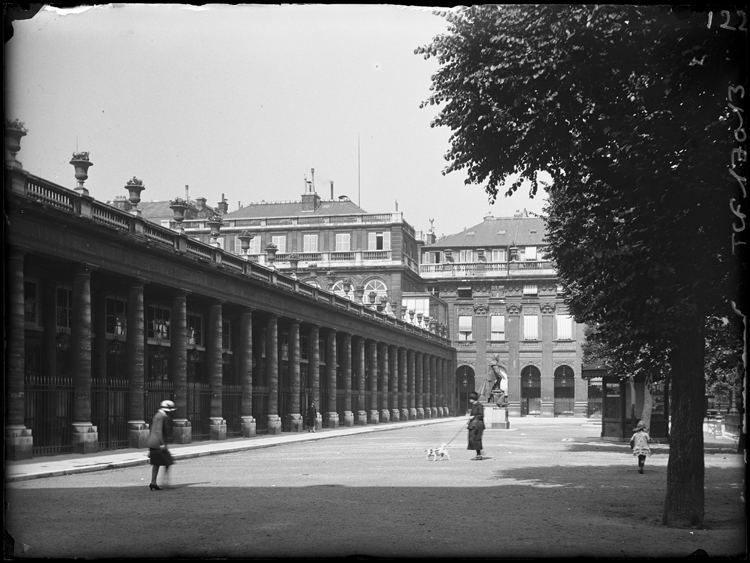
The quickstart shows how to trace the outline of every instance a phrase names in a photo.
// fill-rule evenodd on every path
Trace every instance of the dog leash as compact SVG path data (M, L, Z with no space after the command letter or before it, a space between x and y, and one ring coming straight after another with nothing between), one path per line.
M459 429L459 430L450 441L446 444L446 448L452 443L459 434L465 430L465 427L463 427Z

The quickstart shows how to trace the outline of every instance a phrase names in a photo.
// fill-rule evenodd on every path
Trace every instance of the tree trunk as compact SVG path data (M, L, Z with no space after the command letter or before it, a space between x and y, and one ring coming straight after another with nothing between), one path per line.
M681 527L702 527L704 515L704 449L702 425L704 412L705 381L703 369L704 365L703 317L696 314L685 319L677 330L675 345L670 356L672 373L671 382L671 405L670 450L667 468L667 490L662 521L666 526Z
M636 410L636 393L635 378L632 374L629 378L630 400L630 409L631 429L635 429L637 423Z
M653 396L651 391L653 384L653 380L650 372L646 375L646 380L644 384L644 400L641 417L641 420L644 424L648 432L650 432L650 424L653 405Z

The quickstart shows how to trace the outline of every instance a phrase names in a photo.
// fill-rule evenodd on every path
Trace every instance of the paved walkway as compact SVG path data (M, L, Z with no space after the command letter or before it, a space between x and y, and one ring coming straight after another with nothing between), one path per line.
M304 431L300 433L285 432L278 435L261 435L251 438L235 438L222 441L202 441L189 444L178 444L169 446L172 456L177 460L276 446L296 442L318 440L365 433L378 432L410 427L446 423L452 423L469 417L464 416L386 423L374 425L321 429L314 433ZM143 465L148 465L148 449L130 449L110 450L88 455L76 454L69 454L41 457L19 461L6 461L5 472L5 482L10 482ZM585 426L597 429L601 427L601 419L595 418L589 419L574 417L568 418L525 417L510 419L510 430L536 425L552 424L556 425L571 424ZM704 433L705 442L736 442L736 436L726 435L719 437Z
M202 441L189 444L180 444L170 445L169 449L174 459L178 460L269 447L302 441L319 440L350 435L391 430L408 427L454 422L466 416L441 418L399 422L392 422L374 425L322 429L313 433L305 431L298 433L285 432L278 435L261 435L250 438L236 438L219 441ZM135 466L148 464L148 450L132 448L104 451L94 454L66 454L42 457L18 461L6 461L5 474L5 482L9 482ZM578 419L580 424L584 419Z

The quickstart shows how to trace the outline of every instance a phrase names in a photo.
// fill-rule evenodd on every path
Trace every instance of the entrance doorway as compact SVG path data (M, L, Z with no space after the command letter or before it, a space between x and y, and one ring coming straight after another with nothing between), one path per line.
M521 416L534 415L541 415L541 374L539 370L536 366L525 366L521 372Z
M470 406L468 400L469 393L475 390L475 374L474 369L467 365L459 366L456 372L456 382L458 401L458 408L457 415L467 414L470 410Z

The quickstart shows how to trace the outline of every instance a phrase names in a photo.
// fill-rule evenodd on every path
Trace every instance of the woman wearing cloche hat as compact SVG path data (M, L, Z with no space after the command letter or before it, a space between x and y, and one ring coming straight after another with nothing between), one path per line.
M152 468L152 473L151 482L149 486L150 490L163 490L157 484L157 479L159 467L165 467L165 478L167 478L169 468L174 462L164 439L164 423L169 419L169 414L176 410L175 403L169 400L161 401L159 410L154 415L149 434L147 444L150 450L149 457Z

